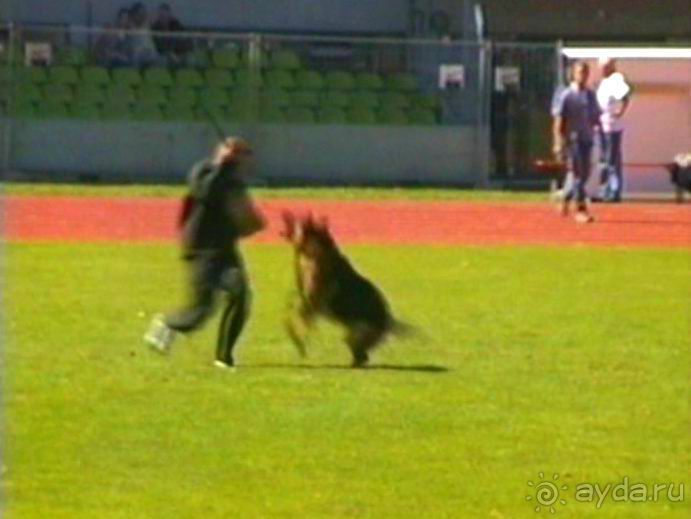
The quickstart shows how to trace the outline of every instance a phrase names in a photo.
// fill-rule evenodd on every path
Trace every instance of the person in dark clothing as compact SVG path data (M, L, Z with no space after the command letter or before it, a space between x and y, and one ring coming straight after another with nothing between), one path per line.
M600 118L601 112L594 91L588 88L589 68L585 62L575 62L571 69L571 84L559 94L553 109L553 151L557 159L561 161L566 157L575 182L564 194L561 206L562 215L568 215L571 199L576 199L576 209L575 220L580 223L591 223L594 217L588 212L586 186L591 170L591 158L595 129L600 126Z
M145 336L145 341L160 353L168 353L177 332L187 333L198 329L212 313L217 293L221 291L226 293L227 301L222 317L218 336L215 365L224 368L234 366L233 349L249 316L250 292L243 262L237 246L238 241L259 231L264 227L264 219L252 202L243 180L249 174L252 151L243 139L231 138L219 144L212 158L196 164L189 174L189 192L184 201L180 219L182 234L183 258L187 263L190 277L191 300L185 307L166 316L156 316Z
M164 3L159 6L157 17L151 27L154 32L154 43L159 54L167 59L173 64L179 63L183 58L185 54L191 50L191 40L176 35L175 33L182 33L185 29L179 20L175 17L169 4ZM170 33L169 37L161 33Z

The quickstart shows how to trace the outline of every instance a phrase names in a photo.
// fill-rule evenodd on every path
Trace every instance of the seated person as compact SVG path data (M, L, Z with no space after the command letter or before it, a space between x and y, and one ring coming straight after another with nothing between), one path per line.
M157 18L152 25L152 30L156 33L154 36L154 42L158 53L172 63L179 63L183 59L185 54L191 50L191 40L184 37L177 37L174 33L182 33L184 28L180 21L175 17L169 4L163 3L159 6ZM172 36L166 36L159 33L168 33Z
M148 15L146 7L142 2L136 2L130 10L130 14L132 29L130 35L132 50L134 64L138 66L146 66L160 64L161 58L156 49L151 33L148 21Z
M131 39L127 32L131 26L130 13L128 9L123 8L118 11L115 24L104 27L107 29L98 39L95 44L94 53L98 62L105 66L109 67L126 66L132 63L132 54Z

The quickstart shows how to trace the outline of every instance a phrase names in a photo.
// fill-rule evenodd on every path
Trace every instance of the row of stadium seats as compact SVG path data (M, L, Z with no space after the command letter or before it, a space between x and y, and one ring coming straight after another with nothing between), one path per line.
M156 85L164 87L183 86L198 88L205 86L222 87L226 88L234 86L265 86L284 89L353 91L358 90L386 91L410 93L419 90L415 77L409 74L396 74L386 77L372 73L362 73L354 74L344 71L334 71L323 74L313 70L301 70L296 72L280 69L271 69L255 72L245 68L234 71L218 68L199 69L191 68L182 68L175 70L159 67L150 68L142 71L135 68L116 68L111 71L103 67L85 67L58 66L49 68L39 67L24 67L17 69L17 82L23 84L43 84L48 83L74 85L83 83L104 86L110 84L125 84L131 86L146 84Z
M191 105L165 105L145 100L132 103L128 102L114 101L102 103L79 100L72 102L66 102L53 99L40 101L22 100L13 106L13 115L22 118L77 118L91 120L136 120L161 121L166 120L205 121L211 114L215 119L242 122L256 120L269 123L289 123L310 124L314 123L371 125L376 124L401 125L433 125L438 123L433 111L420 108L405 109L396 107L384 107L377 109L364 106L355 106L344 108L337 106L324 106L317 109L298 105L284 107L270 104L264 104L254 110L252 104L236 104L195 107Z
M202 104L209 106L226 106L233 103L248 103L252 99L258 99L264 104L285 107L292 105L314 108L321 106L334 106L338 107L361 106L372 108L386 107L407 108L413 107L435 111L438 107L438 98L431 96L393 92L378 93L371 91L356 91L352 92L332 91L320 92L307 90L263 89L229 89L218 87L206 87L198 89L185 86L166 88L153 84L144 84L137 89L125 84L115 84L105 87L94 84L84 83L74 87L67 84L56 83L39 86L32 84L22 84L15 91L15 96L18 100L71 102L76 100L90 102L120 101L125 102L146 101L162 105L169 104L180 106L195 106Z

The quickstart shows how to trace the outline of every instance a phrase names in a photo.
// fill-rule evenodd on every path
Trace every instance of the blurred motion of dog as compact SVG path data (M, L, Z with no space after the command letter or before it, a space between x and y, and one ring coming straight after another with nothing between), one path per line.
M352 355L352 367L362 367L368 362L370 352L390 334L403 335L412 331L412 327L395 319L384 296L372 282L358 273L338 247L328 228L328 223L323 219L316 220L310 215L300 218L288 212L283 212L284 227L282 234L293 246L295 254L295 265L297 288L297 297L292 302L286 325L288 333L301 355L306 356L305 347L307 336L317 317L324 317L343 326L346 331L345 341Z

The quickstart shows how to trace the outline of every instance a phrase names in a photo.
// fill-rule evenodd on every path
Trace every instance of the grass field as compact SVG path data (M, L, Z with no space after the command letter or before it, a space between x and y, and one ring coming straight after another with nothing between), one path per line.
M600 509L573 499L576 483L617 484L627 475L632 483L690 483L689 388L689 258L688 251L528 247L346 247L357 264L384 287L398 315L426 330L422 337L387 345L374 356L374 370L351 370L337 331L326 326L315 336L309 360L300 362L279 325L292 279L286 247L254 244L246 248L255 288L254 316L238 351L239 369L233 374L211 368L216 322L199 334L177 343L173 356L163 359L142 347L141 336L152 313L175 306L182 296L182 272L173 245L14 244L6 247L5 452L8 456L4 487L9 518L252 518L256 517L475 518L536 517L534 501L526 502L540 471L559 474L566 505L557 504L557 517L689 517L689 502L616 503L607 498Z

